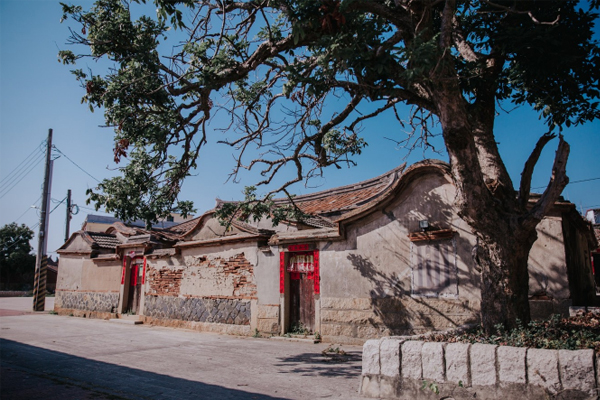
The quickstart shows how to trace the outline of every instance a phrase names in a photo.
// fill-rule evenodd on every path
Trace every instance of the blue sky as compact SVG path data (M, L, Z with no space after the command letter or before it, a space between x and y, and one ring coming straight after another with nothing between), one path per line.
M43 175L43 162L36 163L41 154L39 148L51 127L54 132L54 144L64 155L54 161L51 209L56 207L50 218L48 251L52 254L64 241L65 205L59 203L71 188L73 200L81 209L71 222L71 232L80 229L87 213L96 213L91 205L85 205L85 190L96 185L96 180L116 175L112 149L112 130L100 127L104 122L100 113L90 113L88 106L79 102L83 93L67 67L57 62L58 49L67 49L68 24L60 24L61 8L57 0L0 0L0 226L15 221L33 227L39 222L38 211L31 205L39 205ZM304 193L352 183L379 175L403 163L407 153L383 137L403 137L400 128L389 119L381 119L365 125L363 134L369 145L356 160L359 165L350 169L327 170L323 179L312 183L313 188L296 187L295 193ZM234 163L230 148L216 144L220 134L215 134L209 140L209 147L203 152L196 175L184 183L182 199L193 200L199 213L212 208L217 197L228 200L241 199L244 185L252 185L255 176L247 174L239 184L225 183ZM496 126L497 140L513 181L518 182L522 167L544 126L535 113L525 107L509 112L499 111ZM567 169L571 182L599 178L600 121L565 131L565 137L572 147ZM569 184L563 194L581 210L600 206L600 179ZM556 140L548 145L534 175L533 188L544 186L549 181ZM417 150L405 160L410 164L423 158L423 152ZM445 155L426 153L425 157L446 159ZM87 61L77 67L94 67L93 62ZM88 8L92 1L78 1Z

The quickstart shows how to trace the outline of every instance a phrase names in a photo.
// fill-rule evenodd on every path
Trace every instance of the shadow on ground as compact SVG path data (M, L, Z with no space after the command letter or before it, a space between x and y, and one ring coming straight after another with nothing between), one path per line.
M24 344L10 340L0 339L0 362L3 368L0 396L3 400L8 399L23 400L44 398L65 400L78 399L137 399L233 399L248 400L257 399L276 400L281 398L192 381L165 375L88 359Z
M360 352L348 352L343 355L339 354L326 354L314 352L316 353L304 353L288 357L278 358L279 362L275 366L284 366L291 369L287 373L300 374L306 376L317 376L344 377L352 382L356 382L361 373L361 362L362 356Z

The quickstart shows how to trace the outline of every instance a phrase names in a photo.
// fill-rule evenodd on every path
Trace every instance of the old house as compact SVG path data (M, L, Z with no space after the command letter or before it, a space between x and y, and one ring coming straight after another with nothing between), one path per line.
M360 343L369 338L451 328L477 322L480 304L479 275L471 255L476 241L469 226L458 216L453 204L455 190L446 164L438 161L423 161L408 168L400 167L373 179L321 192L295 197L294 202L310 217L273 226L268 219L251 224L237 220L226 230L210 210L197 218L169 228L149 231L116 222L103 233L78 231L62 246L55 304L57 312L103 318L132 313L148 323L246 335L256 332L277 335L293 331L318 332L325 340L346 343ZM567 314L570 305L591 305L596 299L589 252L597 243L589 226L569 202L557 202L551 214L538 226L538 239L530 254L530 292L533 317L540 317L555 313Z

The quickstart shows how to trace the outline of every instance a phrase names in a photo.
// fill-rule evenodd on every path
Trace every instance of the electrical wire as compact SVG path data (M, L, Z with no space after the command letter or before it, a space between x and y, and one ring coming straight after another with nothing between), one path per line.
M600 180L600 177L595 177L597 178L592 178L580 180L575 181L567 183L570 184L568 185L579 183L587 182L591 181ZM546 188L546 186L541 186L539 187L535 187L531 189L539 189Z
M56 205L49 213L50 214L57 209L60 205L66 201L67 197L65 197L57 204ZM40 224L39 222L37 223L31 227L27 227L32 231L35 231ZM12 244L14 245L8 247L8 248L2 250L5 251L9 250L13 247L19 243L17 242L16 242ZM15 240L22 239L24 238L21 236Z
M30 165L28 170L21 171L21 173L18 180L14 181L14 179L18 176L14 176L16 177L10 182L15 181L11 184L9 183L5 184L11 186L6 186L2 189L0 189L0 193L2 192L4 193L0 195L0 199L7 195L10 191L22 181L30 172L34 170L37 165L42 161L45 160L43 156L38 159L36 163Z
M63 152L55 146L53 144L53 149L63 156L74 165L82 171L93 179L98 182L100 182L98 179L93 176L88 172L72 160Z
M26 163L29 158L37 152L41 153L39 154L44 154L43 150L41 148L46 142L46 140L45 140L41 142L39 146L34 149L30 154L9 173L4 177L0 179L0 185L2 185L5 180L6 180L20 168L22 164Z
M24 212L17 218L16 218L14 222L16 222L21 218L34 207L37 203L41 201L42 197L41 195L32 205L33 206L28 207L25 212Z

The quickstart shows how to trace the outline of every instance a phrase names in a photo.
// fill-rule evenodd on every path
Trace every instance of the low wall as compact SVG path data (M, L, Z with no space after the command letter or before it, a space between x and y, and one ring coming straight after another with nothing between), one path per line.
M59 312L61 309L76 310L84 310L94 312L115 313L117 308L119 300L119 292L83 292L62 290L58 290L55 295L55 311Z
M167 319L199 322L244 325L250 325L251 309L250 300L226 299L184 298L171 296L145 296L144 315L157 319Z
M366 397L389 399L540 399L598 399L600 359L592 349L580 350L551 350L477 344L427 342L393 338L366 341L363 348L361 394Z

